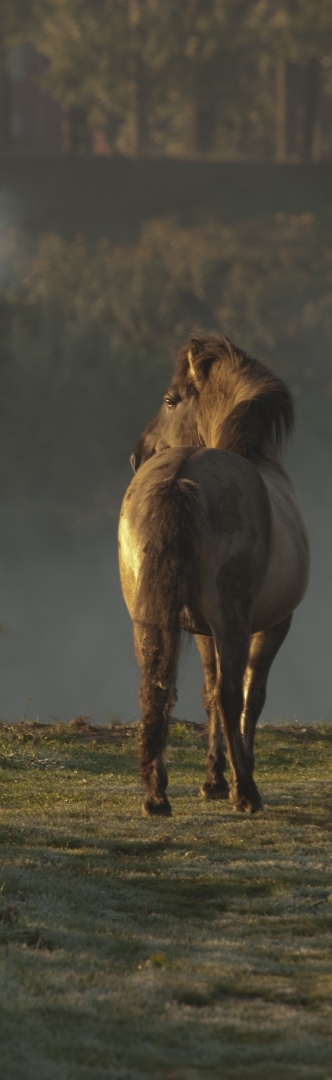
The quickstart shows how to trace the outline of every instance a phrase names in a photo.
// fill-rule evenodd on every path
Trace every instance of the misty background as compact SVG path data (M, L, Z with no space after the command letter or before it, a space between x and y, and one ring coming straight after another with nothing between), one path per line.
M117 522L121 500L132 475L128 458L143 428L159 406L180 346L193 329L215 330L270 363L291 386L297 403L297 432L285 458L303 506L312 542L312 582L270 676L264 720L331 721L330 660L332 593L331 557L332 345L332 12L328 2L255 3L250 0L184 0L121 0L67 0L66 13L60 0L0 2L3 28L0 49L0 611L1 717L67 720L85 713L101 724L117 718L127 722L138 717L138 671L133 651L131 623L122 599L117 568ZM202 674L194 642L182 657L176 715L198 721L205 719L201 698Z

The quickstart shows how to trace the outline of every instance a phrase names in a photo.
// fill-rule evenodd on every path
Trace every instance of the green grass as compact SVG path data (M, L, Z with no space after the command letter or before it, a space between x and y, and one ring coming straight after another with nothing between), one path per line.
M321 725L302 730L299 726L260 728L257 739L256 772L267 813L251 818L235 815L228 804L206 804L197 794L204 772L205 734L202 729L176 723L172 728L167 754L173 817L164 823L145 819L141 814L142 792L136 768L135 728L94 729L76 722L76 726L20 724L0 729L0 836L2 853L0 887L1 992L0 1035L2 1080L232 1080L330 1080L332 1074L332 892L331 869L332 839L332 728Z

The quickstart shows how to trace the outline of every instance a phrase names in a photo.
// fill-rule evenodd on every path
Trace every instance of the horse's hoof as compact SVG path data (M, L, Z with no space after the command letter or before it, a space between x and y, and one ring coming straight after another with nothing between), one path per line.
M154 801L153 799L148 799L144 802L143 807L143 812L148 816L172 816L172 809L170 803L166 797L165 800L161 802Z
M263 812L265 808L260 796L254 800L248 799L246 800L244 808L244 812L248 814L253 814L259 812Z
M264 806L260 795L257 789L254 793L248 795L244 794L240 795L239 792L231 792L230 797L234 810L238 812L250 815L264 810Z
M216 782L214 783L210 781L205 781L200 790L200 794L207 800L227 800L229 797L229 785L225 779L222 781Z

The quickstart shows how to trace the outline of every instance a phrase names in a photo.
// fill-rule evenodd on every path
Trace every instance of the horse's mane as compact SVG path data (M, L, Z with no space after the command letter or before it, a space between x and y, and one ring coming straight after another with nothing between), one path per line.
M286 384L272 369L236 346L229 339L210 334L204 337L196 336L191 338L179 355L172 384L182 393L191 384L201 389L204 385L206 392L201 398L203 407L213 414L215 421L220 419L220 435L218 445L253 460L265 458L272 443L278 451L284 442L293 433L295 414L293 396Z

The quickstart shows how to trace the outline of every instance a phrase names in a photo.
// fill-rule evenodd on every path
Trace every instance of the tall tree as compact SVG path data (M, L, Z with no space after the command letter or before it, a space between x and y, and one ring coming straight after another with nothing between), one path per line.
M132 149L137 156L146 153L150 146L150 132L151 106L155 79L162 79L162 74L164 47L163 35L165 10L159 0L128 0L127 11L128 30L127 49L127 66L132 118Z
M27 36L49 60L43 76L44 86L62 102L65 147L73 152L88 151L91 126L103 128L110 143L117 138L120 149L139 155L152 151L154 138L166 148L169 130L178 129L177 148L193 156L203 156L213 152L265 156L272 151L272 115L276 101L276 155L280 161L295 154L301 160L311 159L322 62L332 56L332 0L0 0L2 75L0 81L2 88L2 145L5 145L8 122L6 56L9 45ZM274 66L276 82L271 79Z
M48 59L48 65L43 77L43 84L55 98L61 101L64 113L65 148L74 151L87 148L88 136L88 120L92 109L101 122L110 114L122 119L126 106L128 67L126 53L126 5L120 0L44 0L43 16L34 35L34 43Z
M312 160L314 133L320 86L321 64L327 55L332 56L332 9L331 0L267 0L258 0L248 13L248 29L257 34L259 41L274 53L276 72L276 155L278 160L284 160L295 154L299 160Z
M260 44L247 27L248 11L252 9L253 0L183 0L180 6L178 0L167 0L168 14L168 75L170 84L178 91L185 106L185 144L188 152L199 156L221 149L242 148L242 152L248 152L248 134L258 143L261 139L263 126L269 133L269 126L264 115L269 108L266 91L268 66ZM261 132L256 141L259 127Z
M30 33L37 19L37 12L38 0L0 0L0 151L6 151L10 144L10 102L8 68L9 50Z
M111 0L39 0L45 4L36 42L50 61L43 81L64 105L68 148L81 142L75 132L82 132L84 115L112 117L122 124L122 145L137 156L151 150L151 133L158 111L167 119L176 107L178 114L184 114L184 151L201 156L216 149L216 129L220 122L231 133L230 144L241 141L244 131L251 132L252 116L259 117L263 98L259 51L253 37L246 39L246 19L253 0Z
M136 154L145 153L149 144L149 118L151 91L155 78L160 76L164 47L162 28L164 24L164 6L161 0L45 0L45 13L35 40L49 61L43 84L63 102L68 132L73 130L73 120L83 122L83 110L94 122L99 121L116 131L121 122L126 127L127 148Z

